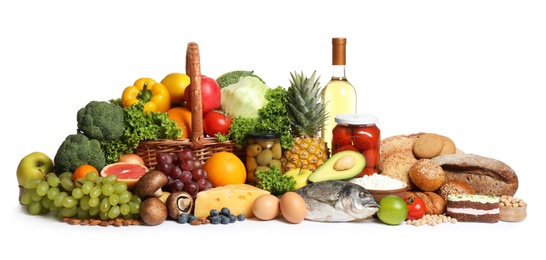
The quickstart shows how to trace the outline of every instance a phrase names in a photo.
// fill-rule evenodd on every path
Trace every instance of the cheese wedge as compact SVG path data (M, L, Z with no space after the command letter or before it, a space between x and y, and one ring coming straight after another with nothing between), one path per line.
M241 213L245 215L248 218L254 217L252 210L252 206L255 199L261 195L266 194L270 194L270 192L248 184L233 184L229 185L221 186L202 191L197 194L194 206L194 215L197 217L206 217L210 215L210 210L215 209L219 211L224 207L228 208L232 214L237 215Z

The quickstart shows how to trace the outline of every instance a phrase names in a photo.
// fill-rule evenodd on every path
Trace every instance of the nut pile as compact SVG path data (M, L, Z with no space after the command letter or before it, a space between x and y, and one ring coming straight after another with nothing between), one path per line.
M76 218L63 217L62 221L73 225L94 226L104 226L102 227L113 226L118 227L123 226L140 225L144 224L141 220L135 219L127 219L119 218L107 220L93 219L87 219L83 220Z
M523 207L527 205L526 202L521 199L512 197L513 196L511 196L504 195L499 198L499 202L501 206L510 207Z
M406 224L410 225L419 226L427 225L431 226L435 226L439 224L446 223L450 223L454 224L457 223L457 219L441 214L425 214L421 219L413 220L408 220L407 219Z

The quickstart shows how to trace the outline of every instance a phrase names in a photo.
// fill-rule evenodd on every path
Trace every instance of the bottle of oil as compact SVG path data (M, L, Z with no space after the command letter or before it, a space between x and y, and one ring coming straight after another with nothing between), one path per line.
M328 116L322 128L321 135L324 141L328 143L328 147L330 150L333 136L332 131L336 125L335 118L337 114L353 114L357 112L357 98L356 91L352 84L348 81L345 73L346 63L346 38L332 38L332 61L333 71L331 79L325 86L322 91L322 100L326 105L326 111Z

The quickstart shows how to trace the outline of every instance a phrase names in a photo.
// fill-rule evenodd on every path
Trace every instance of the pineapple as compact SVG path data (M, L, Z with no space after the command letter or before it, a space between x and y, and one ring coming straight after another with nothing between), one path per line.
M287 111L291 125L290 132L294 139L294 145L290 150L286 149L281 160L284 173L295 168L307 169L313 172L328 159L329 155L327 144L319 135L324 122L328 116L325 109L325 105L321 99L321 89L319 81L319 77L315 79L316 70L309 79L302 72L301 74L291 73L291 78L290 85L287 90Z

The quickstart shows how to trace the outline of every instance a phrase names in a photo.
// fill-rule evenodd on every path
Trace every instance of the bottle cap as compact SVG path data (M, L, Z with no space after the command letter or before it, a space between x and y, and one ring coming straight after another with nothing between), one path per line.
M368 114L339 114L335 116L335 121L336 123L352 125L367 125L376 124L378 121L378 117L374 115Z
M347 42L346 38L338 37L336 38L332 38L332 48L333 46L332 53L332 64L335 65L346 65L346 42Z

